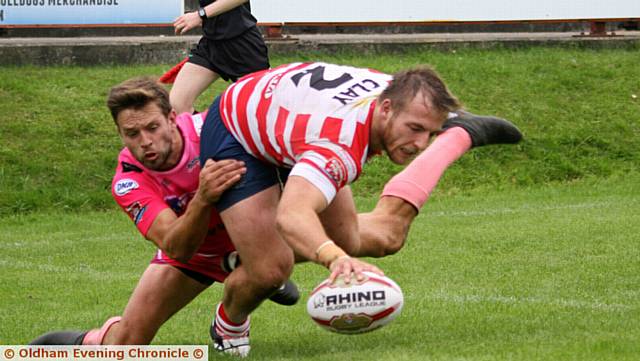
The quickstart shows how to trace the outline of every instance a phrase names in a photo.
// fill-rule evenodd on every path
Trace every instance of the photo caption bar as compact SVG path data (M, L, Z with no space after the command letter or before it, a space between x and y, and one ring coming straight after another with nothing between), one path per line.
M208 360L208 345L174 345L152 346L109 346L105 345L97 346L34 346L9 345L0 347L0 361L47 361L52 360L120 361L126 360L135 361L158 361L162 360L173 361L199 361Z

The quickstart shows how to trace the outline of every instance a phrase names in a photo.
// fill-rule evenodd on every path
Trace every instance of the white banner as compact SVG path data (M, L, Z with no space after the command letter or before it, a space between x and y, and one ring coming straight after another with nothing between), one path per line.
M469 0L404 0L382 1L358 0L295 0L255 0L251 2L252 10L259 22L321 22L424 22L469 21L552 20L567 19L571 20L588 19L640 18L640 0Z
M61 360L86 361L208 361L208 345L198 345L194 346L188 345L142 346L29 346L10 345L12 346L0 346L0 361L57 361Z
M183 13L184 0L155 0L151 1L129 0L0 0L0 26L7 25L64 25L68 24L81 25L110 24L157 24L172 23L174 19Z

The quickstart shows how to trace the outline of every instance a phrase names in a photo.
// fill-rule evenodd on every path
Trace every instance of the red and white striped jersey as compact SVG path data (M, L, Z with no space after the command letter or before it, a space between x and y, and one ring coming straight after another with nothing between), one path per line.
M286 64L279 67L247 75L229 87L221 96L220 112L225 126L251 155L275 165L292 168L290 175L302 176L322 191L328 202L332 200L338 189L354 181L361 172L363 163L367 160L372 115L376 98L389 83L391 76L373 70L316 62Z

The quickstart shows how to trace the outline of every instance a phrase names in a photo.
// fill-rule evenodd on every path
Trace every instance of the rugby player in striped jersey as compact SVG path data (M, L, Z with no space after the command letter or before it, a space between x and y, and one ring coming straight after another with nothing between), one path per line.
M313 261L329 269L331 279L343 274L348 283L352 276L361 279L363 271L382 272L379 268L354 257L365 255L380 256L397 251L401 246L387 242L395 235L404 237L411 221L446 167L472 147L496 143L516 143L522 135L511 123L498 118L478 117L460 110L460 104L433 69L423 67L400 72L392 76L372 70L325 63L293 63L248 75L238 80L216 99L210 108L202 130L201 161L233 159L243 161L247 170L240 181L222 194L216 205L245 267L227 277L223 299L218 308L211 332L219 350L243 356L249 353L249 314L279 285L289 278L295 259ZM442 141L432 144L438 152L425 152L388 184L375 211L358 217L349 185L356 180L369 157L384 152L393 163L406 164L426 148L437 133ZM390 231L380 236L372 235L389 221L379 222L388 208L403 212ZM435 155L438 160L433 174L425 166Z

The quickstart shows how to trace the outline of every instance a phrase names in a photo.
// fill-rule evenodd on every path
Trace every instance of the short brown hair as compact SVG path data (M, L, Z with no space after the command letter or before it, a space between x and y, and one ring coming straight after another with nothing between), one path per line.
M379 99L390 99L393 108L402 110L420 91L425 96L429 97L432 104L438 112L443 113L453 112L459 109L461 105L459 101L448 89L445 83L436 72L432 68L425 66L421 66L416 68L401 71L393 75L393 79L386 89L380 94Z
M140 109L153 102L157 104L165 116L169 114L172 108L169 99L169 94L165 87L159 83L156 79L149 77L137 77L125 81L120 84L115 86L110 90L107 101L107 105L117 126L117 116L123 111L127 109Z

